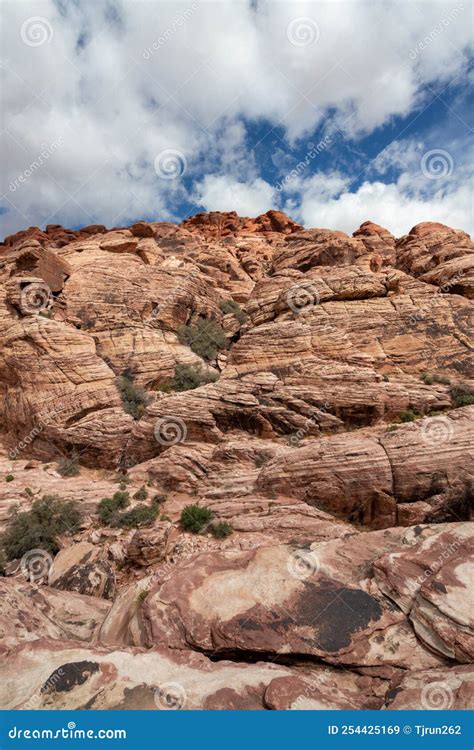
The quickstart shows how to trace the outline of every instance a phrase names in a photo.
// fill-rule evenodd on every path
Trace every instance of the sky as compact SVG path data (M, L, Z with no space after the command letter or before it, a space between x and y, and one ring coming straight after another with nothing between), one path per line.
M306 226L339 229L351 234L364 220L376 221L400 237L421 221L438 221L472 233L474 226L472 207L473 121L472 95L473 5L467 0L333 0L326 2L282 0L1 0L0 65L2 112L0 139L1 170L0 233L1 237L33 225L61 224L75 229L93 223L124 227L139 219L177 222L200 211L234 211L250 217L272 209L282 210Z

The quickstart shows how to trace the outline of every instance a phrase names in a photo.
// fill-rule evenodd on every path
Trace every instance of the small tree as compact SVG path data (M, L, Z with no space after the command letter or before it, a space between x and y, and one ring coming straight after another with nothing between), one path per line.
M185 325L178 328L177 335L181 343L188 345L197 355L207 360L215 360L218 350L228 348L228 342L224 331L220 325L215 320L207 320L200 318L195 325Z
M56 496L46 496L42 498L34 501L30 510L21 512L17 508L12 512L2 539L2 543L7 559L11 560L21 558L24 554L33 549L42 549L55 555L59 550L58 536L64 533L75 533L80 529L81 513L72 501L63 502Z
M202 507L195 504L193 505L185 506L181 514L180 521L181 525L186 531L190 531L194 533L199 533L207 526L213 515L211 510L205 507Z
M240 306L236 301L232 300L225 300L220 303L220 310L225 314L233 314L236 319L242 324L246 322L249 316L247 314Z
M176 364L174 379L163 385L160 389L166 392L173 391L180 392L190 390L209 383L216 382L218 378L216 373L206 371L200 364L195 365L191 364Z
M136 420L140 419L143 415L148 404L152 401L152 397L142 388L135 385L132 373L128 369L116 379L116 385L119 391L125 411L131 415Z

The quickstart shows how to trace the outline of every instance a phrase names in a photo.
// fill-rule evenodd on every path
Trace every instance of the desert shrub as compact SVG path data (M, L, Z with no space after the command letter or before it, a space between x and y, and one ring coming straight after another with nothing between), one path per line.
M430 385L433 384L434 380L433 376L427 373L423 373L421 377L421 378L425 383L426 384Z
M60 475L65 478L76 476L81 473L80 472L79 457L75 455L69 458L64 457L58 462L57 466L57 470Z
M398 430L398 427L400 427L396 424L389 424L386 430L388 432L392 432Z
M145 526L153 522L156 518L158 514L158 506L141 504L130 510L124 513L120 514L116 517L114 525L124 528L129 528Z
M383 377L383 381L385 382L389 382L389 376L386 374L384 374Z
M126 371L116 379L116 385L119 391L124 409L128 413L136 420L140 419L144 414L146 406L150 403L152 399L144 389L135 385L133 376L130 371Z
M473 405L474 403L474 394L462 394L464 395L460 395L456 396L455 401L456 406L460 407L462 406Z
M30 510L21 512L17 508L13 511L7 523L6 530L2 538L2 545L8 560L21 558L25 553L33 549L41 549L55 555L59 549L58 536L64 533L75 533L80 528L81 515L76 505L71 501L63 502L56 496L43 496L42 498L34 501Z
M455 406L460 407L474 404L474 393L468 388L464 386L457 386L452 388L450 392L451 398Z
M147 499L148 495L147 491L143 485L141 488L134 493L133 498L133 499L141 501L143 501Z
M118 516L118 512L129 505L129 492L116 491L111 498L106 497L101 500L98 506L98 514L101 522L107 525L113 525Z
M226 300L220 303L220 309L223 314L233 314L236 319L242 324L248 319L247 312L243 311L239 304L233 300Z
M433 382L449 385L451 384L451 381L449 377L435 374L434 376L433 374Z
M202 507L195 504L193 505L189 505L184 508L181 514L180 521L181 525L186 531L190 531L194 533L199 533L206 527L213 515L211 510L205 507Z
M195 325L184 325L178 328L177 333L180 342L189 346L194 353L207 360L214 360L219 349L227 349L228 342L223 329L215 320L207 320L200 318Z
M126 485L126 484L130 482L130 478L126 473L122 472L118 472L115 476L115 477L114 481L121 485L122 484Z
M214 523L210 525L209 530L213 537L218 539L222 539L227 537L231 534L233 530L231 525L227 522L217 522L219 523Z
M7 474L5 478L5 481L8 483L14 480L14 476L11 474Z
M413 411L409 410L405 410L407 411L402 411L400 414L400 422L405 423L411 422L415 421L416 417L416 415Z
M202 368L200 364L196 365L188 364L178 364L175 369L175 374L173 379L159 389L166 391L187 391L212 382L216 382L218 378L217 374L212 372L208 372Z

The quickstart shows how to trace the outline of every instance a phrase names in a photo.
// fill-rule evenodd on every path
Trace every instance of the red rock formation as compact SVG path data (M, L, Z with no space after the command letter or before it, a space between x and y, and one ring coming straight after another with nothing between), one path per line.
M230 213L199 214L180 223L144 222L108 230L99 224L72 231L53 224L16 233L0 245L0 527L8 526L11 509L29 510L36 499L52 495L75 502L84 514L79 528L58 537L59 552L36 579L24 559L7 561L1 588L0 651L5 676L0 686L0 705L17 708L153 708L171 700L196 709L428 708L433 682L443 684L448 708L467 708L472 702L473 621L471 612L473 475L472 270L473 246L466 233L433 223L420 224L399 240L373 222L365 222L351 237L340 231L303 228L281 212L271 211L252 219ZM54 671L61 669L67 682L71 662L87 662L84 680L69 689L40 690ZM126 494L128 522L115 515L109 526L98 520L98 504L118 491ZM183 507L198 503L213 515L201 534L185 531L179 523ZM60 469L73 456L80 474ZM166 695L168 682L179 685L179 695ZM285 666L270 663L284 654Z

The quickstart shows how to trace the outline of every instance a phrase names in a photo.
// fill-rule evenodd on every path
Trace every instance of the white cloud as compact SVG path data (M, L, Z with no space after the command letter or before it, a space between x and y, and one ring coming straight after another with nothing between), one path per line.
M474 229L472 214L472 191L468 183L458 186L453 190L448 192L440 190L427 198L421 195L413 196L407 195L400 183L387 184L377 181L373 182L365 181L356 191L344 190L336 197L327 200L325 196L317 196L312 191L302 193L299 213L304 224L309 227L337 228L350 234L365 221L371 220L387 228L396 236L406 234L417 223L428 221L440 222L472 233Z
M201 183L202 199L211 208L224 204L231 195L243 206L269 206L270 188L260 179L257 165L246 149L246 122L283 127L289 143L312 134L318 124L332 132L337 125L349 137L356 137L418 107L423 84L435 85L464 74L466 52L473 39L468 4L454 17L449 15L458 0L421 3L293 0L252 3L248 0L152 0L148 2L67 0L4 0L3 7L2 57L6 60L1 75L4 116L0 141L6 198L1 203L9 212L0 216L4 233L47 221L78 225L98 220L109 225L143 217L171 218L194 180ZM157 153L169 148L182 151L188 164L184 183L160 180L152 167ZM8 187L56 138L62 138L61 147L16 191ZM46 37L44 44L26 43L21 31L33 16L45 19ZM288 25L304 16L314 25L307 45L301 29L292 24L293 44ZM225 195L219 196L214 185L221 184L217 175L226 175Z
M204 179L197 184L194 198L197 204L204 207L206 211L216 210L221 211L229 211L234 210L239 214L245 216L256 216L269 210L276 206L276 198L274 188L259 177L248 183L240 182L228 176L206 175Z

